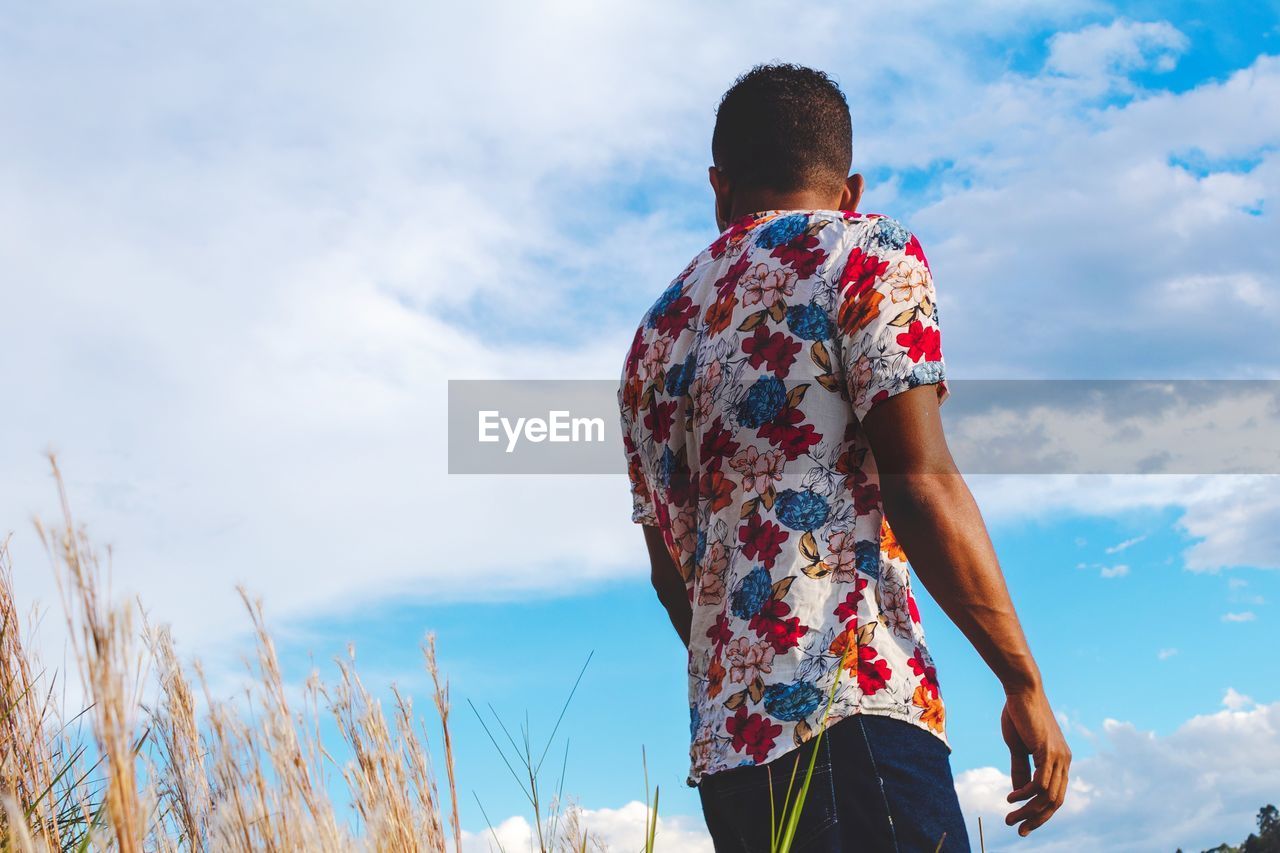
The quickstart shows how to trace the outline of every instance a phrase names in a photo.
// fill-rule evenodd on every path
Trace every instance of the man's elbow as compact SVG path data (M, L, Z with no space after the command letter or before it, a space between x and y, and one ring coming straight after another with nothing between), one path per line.
M880 485L882 500L891 524L929 517L964 502L969 496L968 488L959 472L953 468L949 470L935 470L927 472L913 472L882 475Z

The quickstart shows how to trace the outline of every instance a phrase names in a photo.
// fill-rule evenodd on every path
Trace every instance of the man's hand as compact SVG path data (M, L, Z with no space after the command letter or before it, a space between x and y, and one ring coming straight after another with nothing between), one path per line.
M1011 753L1011 777L1014 790L1006 797L1010 803L1028 801L1006 816L1006 824L1011 826L1022 820L1017 832L1024 837L1047 821L1064 802L1068 781L1071 753L1043 690L1034 689L1007 693L1001 720L1002 735Z
M645 525L644 533L651 563L651 582L659 599L667 611L672 624L686 647L690 644L692 609L686 584L667 548L664 535L658 527Z

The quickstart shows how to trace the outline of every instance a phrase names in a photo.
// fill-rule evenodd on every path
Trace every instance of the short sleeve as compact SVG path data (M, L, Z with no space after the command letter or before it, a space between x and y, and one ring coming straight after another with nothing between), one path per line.
M632 501L632 521L641 524L655 526L659 523L655 515L652 493L647 481L638 453L628 453L628 471Z
M941 344L936 295L931 272L919 240L894 219L880 216L853 240L838 282L836 331L849 396L856 416L860 420L877 405L898 394L921 385L936 385L940 404L949 396Z
M637 435L637 411L640 383L624 374L618 397L623 441L632 500L632 522L649 525L659 525L654 508L653 494L646 475Z

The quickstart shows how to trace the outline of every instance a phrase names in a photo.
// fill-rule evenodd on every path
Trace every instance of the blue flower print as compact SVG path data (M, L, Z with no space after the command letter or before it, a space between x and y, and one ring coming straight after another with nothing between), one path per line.
M678 397L685 394L692 382L696 368L696 355L691 352L683 363L671 367L666 374L665 390L669 396Z
M829 515L829 506L825 498L811 491L787 489L778 495L774 507L776 517L784 525L792 530L809 531L819 527L825 523Z
M899 251L905 247L911 236L907 229L895 219L886 217L878 220L873 231L873 238L879 247Z
M814 303L806 303L789 307L786 313L786 321L789 329L795 336L804 340L816 341L830 338L832 334L832 324L826 311Z
M934 362L922 362L914 367L908 377L908 386L914 388L922 385L940 383L945 377L943 362Z
M750 619L760 610L772 594L772 585L769 571L760 565L744 577L732 595L731 608L734 615L743 619Z
M773 684L766 687L764 695L764 705L768 713L776 719L793 722L804 720L813 714L821 704L823 696L822 691L810 682L794 682L789 684Z
M880 552L879 543L872 541L858 541L855 546L855 562L857 570L874 579L878 579L880 574Z
M772 374L760 378L751 386L737 408L738 419L743 427L756 428L773 420L784 407L786 400L786 390L783 381Z
M808 223L808 217L804 214L792 214L774 220L763 228L758 238L758 245L763 248L773 248L788 243L805 231Z
M651 308L645 319L646 326L652 328L656 326L658 318L665 314L671 306L682 294L684 281L678 280L668 286Z

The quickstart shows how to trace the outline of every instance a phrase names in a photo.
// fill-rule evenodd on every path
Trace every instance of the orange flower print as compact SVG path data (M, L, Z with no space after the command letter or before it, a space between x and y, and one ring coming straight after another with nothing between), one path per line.
M708 330L711 335L717 335L724 331L730 324L736 304L736 297L731 293L713 302L707 309L705 319L708 325Z
M912 699L913 706L923 709L920 720L936 732L943 733L945 722L945 712L944 705L941 699L933 694L923 683L916 687Z
M713 658L708 668L708 697L714 699L719 695L723 688L723 681L726 674L726 670L718 658Z
M852 653L849 652L850 648L856 647L856 640L857 630L856 621L850 623L849 627L845 630L836 634L829 648L831 653L841 656L841 661L849 677L856 678L857 674L859 656L856 651Z
M734 484L720 471L712 471L703 476L699 483L700 496L709 502L711 511L716 513L729 505L733 499Z
M889 526L887 520L882 520L881 528L880 547L881 551L888 559L901 561L906 559L906 555L892 530Z
M884 292L875 290L859 295L847 295L842 303L836 318L841 330L847 335L851 335L865 327L880 314L880 303L885 299Z

